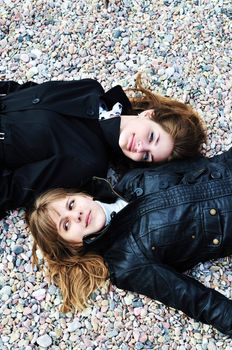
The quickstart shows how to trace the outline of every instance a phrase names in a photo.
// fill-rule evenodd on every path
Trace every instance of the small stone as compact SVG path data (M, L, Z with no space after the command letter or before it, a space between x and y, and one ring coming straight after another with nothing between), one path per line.
M22 304L18 304L16 307L17 312L18 312L22 313L24 310L24 308Z
M19 338L19 332L17 331L15 332L14 332L11 334L10 341L9 341L11 344L16 342Z
M145 343L147 340L147 334L143 332L143 333L140 334L139 340L141 343Z
M30 58L28 54L21 54L20 59L25 63L29 62L30 60Z
M142 308L140 314L141 319L142 318L146 317L147 313L147 310L144 308Z
M128 68L127 67L124 63L120 62L117 62L116 65L116 69L122 72L127 71Z
M141 313L141 308L134 308L134 314L135 316L139 316Z
M23 315L28 315L32 313L32 309L29 307L25 307L23 311Z
M135 347L136 350L140 350L144 349L144 344L143 344L140 342L136 342Z
M52 295L56 294L57 290L57 287L54 285L50 285L48 288L48 292L51 296Z
M5 343L9 343L9 339L11 339L7 336L3 336L5 335L1 336L2 341L5 345Z
M124 299L124 300L126 304L127 305L131 305L132 303L133 298L134 298L132 294L130 294L126 295L126 297Z
M139 330L134 330L133 333L134 338L136 342L139 340L140 334Z
M165 72L167 78L169 78L173 75L175 71L174 67L170 67L166 69Z
M13 248L13 252L17 255L22 253L23 251L24 253L24 248L21 246L16 246Z
M69 46L68 51L71 55L72 54L76 51L75 46L72 42Z
M40 301L44 299L46 294L46 289L42 288L40 289L39 289L33 292L32 295L36 300Z
M81 328L81 323L78 321L73 321L73 322L68 324L68 328L67 328L69 332L73 332L77 330L79 328Z
M117 336L118 335L118 331L117 330L114 330L107 332L106 336L108 337L106 338L112 338Z
M208 346L208 350L217 350L217 348L214 342L213 341L209 341Z
M202 335L199 333L194 333L194 338L198 339L196 340L201 340L202 339Z
M23 37L24 36L20 35L18 37L18 42L21 43L23 42Z
M42 51L38 49L34 48L36 49L32 49L31 51L31 55L35 57L36 58L40 58L42 54Z
M26 76L27 74L27 79L29 79L29 80L33 77L38 74L38 68L36 67L32 67L27 71Z
M9 297L11 295L12 291L11 287L7 285L5 286L4 287L0 289L0 297L3 295L7 295Z
M46 334L45 335L38 337L36 341L38 345L42 347L47 348L52 344L52 340L50 336Z
M113 34L114 38L116 38L116 39L120 37L121 37L122 33L122 31L120 30L115 30Z

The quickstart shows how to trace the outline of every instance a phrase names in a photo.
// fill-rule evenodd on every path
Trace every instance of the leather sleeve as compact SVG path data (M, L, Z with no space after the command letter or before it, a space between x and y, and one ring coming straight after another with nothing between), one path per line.
M150 263L127 271L120 269L120 275L115 282L116 282L117 287L139 293L161 302L166 305L182 311L182 312L198 321L211 325L223 333L232 336L232 301L213 289L205 287L205 286L196 280L184 274L179 273L172 269L164 265L154 264Z

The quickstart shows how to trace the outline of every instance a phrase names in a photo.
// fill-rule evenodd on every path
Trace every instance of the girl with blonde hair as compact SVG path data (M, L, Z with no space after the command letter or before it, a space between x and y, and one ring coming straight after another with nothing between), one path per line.
M181 311L198 321L211 325L223 333L232 336L232 301L217 291L205 286L193 278L183 273L198 263L208 260L232 255L232 149L224 154L211 158L198 157L187 161L174 161L152 168L135 169L127 173L114 188L104 179L94 178L89 187L89 194L57 189L44 194L38 198L33 209L27 216L34 239L33 256L36 264L36 247L40 248L47 263L48 273L52 281L61 288L63 296L63 311L82 309L87 305L90 294L108 278L119 288L143 294Z

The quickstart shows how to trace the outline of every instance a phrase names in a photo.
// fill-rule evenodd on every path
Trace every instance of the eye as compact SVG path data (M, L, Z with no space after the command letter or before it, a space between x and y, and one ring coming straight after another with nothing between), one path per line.
M149 137L149 142L152 142L154 139L154 132L151 132L150 136Z
M70 227L69 222L69 220L65 220L63 223L63 227L64 231L68 231L69 229L69 225Z
M143 161L148 161L149 159L149 152L145 152L143 156Z
M71 199L68 205L68 209L71 210L72 210L74 206L75 200L73 199L72 201Z

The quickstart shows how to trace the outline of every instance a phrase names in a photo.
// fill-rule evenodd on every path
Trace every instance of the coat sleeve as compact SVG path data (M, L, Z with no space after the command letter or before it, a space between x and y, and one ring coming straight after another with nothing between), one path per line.
M20 84L14 81L1 81L0 84L0 95L6 95L12 92L18 91L34 86L38 84L34 82L27 82L23 84Z
M142 294L161 302L166 305L182 311L182 312L198 321L211 325L223 333L232 336L232 301L213 289L209 288L192 278L184 274L179 273L172 269L164 265L149 263L137 268L125 271L121 270L120 275L115 284L121 289L125 289Z
M95 173L103 174L106 169L99 166L93 161L85 163L77 157L69 156L62 156L58 157L54 156L53 157L43 160L25 165L13 171L9 170L1 170L0 185L0 216L3 217L6 211L20 207L31 205L37 196L43 192L52 188L63 187L76 189L82 187L86 182L90 180Z

